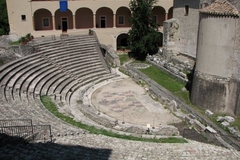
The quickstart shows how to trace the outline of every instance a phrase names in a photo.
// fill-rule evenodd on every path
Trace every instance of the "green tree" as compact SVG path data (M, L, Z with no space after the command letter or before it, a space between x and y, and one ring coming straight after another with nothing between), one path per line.
M154 22L152 18L153 17L153 13L152 12L153 6L156 2L156 0L131 0L129 6L132 13L132 16L130 20L132 26L129 32L128 44L134 57L135 58L139 60L145 60L148 53L153 54L157 53L158 49L158 42L159 36L158 29L159 25Z
M0 0L0 12L1 10L0 19L0 35L8 34L9 32L9 27L8 18L7 11L6 0Z

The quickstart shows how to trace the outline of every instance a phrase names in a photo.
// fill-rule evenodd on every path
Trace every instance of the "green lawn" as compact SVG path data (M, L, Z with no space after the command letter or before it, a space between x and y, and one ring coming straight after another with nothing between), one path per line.
M185 83L180 82L179 80L172 76L167 73L166 73L162 71L158 68L154 66L151 66L145 69L138 69L145 74L151 79L158 83L159 85L163 86L163 87L171 92L182 100L186 102L187 104L191 104L190 100L189 99L189 92L182 92L181 90L184 86L185 88Z
M52 113L57 117L68 123L83 129L87 130L91 133L96 134L100 134L112 137L120 138L125 139L138 141L142 141L160 143L187 143L186 139L174 137L155 139L155 138L150 139L146 138L141 138L132 136L124 135L120 135L116 133L102 129L98 129L93 126L89 126L80 122L77 122L73 120L73 118L66 116L59 112L55 104L52 102L50 97L46 96L41 96L41 100L44 106Z
M11 42L11 45L19 45L21 43L18 41L13 41L15 42Z

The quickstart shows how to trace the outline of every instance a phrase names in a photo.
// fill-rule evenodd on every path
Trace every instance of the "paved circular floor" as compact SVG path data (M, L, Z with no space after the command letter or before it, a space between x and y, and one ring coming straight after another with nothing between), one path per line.
M180 122L181 120L172 114L167 108L167 107L154 100L150 97L148 92L142 87L137 84L133 81L128 78L120 81L110 83L103 86L99 88L92 94L91 101L92 105L101 112L122 121L133 124L137 124L145 126L148 124L156 126L156 127Z

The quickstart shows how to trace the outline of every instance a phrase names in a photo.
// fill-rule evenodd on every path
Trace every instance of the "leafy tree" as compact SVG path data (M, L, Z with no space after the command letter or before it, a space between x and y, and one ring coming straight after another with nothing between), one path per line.
M8 34L9 32L9 27L8 18L7 11L6 0L0 0L0 12L1 10L0 19L0 35Z
M139 60L145 60L148 53L153 54L157 53L158 49L158 42L159 36L158 29L159 25L154 22L152 18L153 17L153 13L152 12L153 6L156 2L156 0L131 0L129 6L132 13L132 16L130 20L132 27L129 32L128 44L134 57L135 58Z

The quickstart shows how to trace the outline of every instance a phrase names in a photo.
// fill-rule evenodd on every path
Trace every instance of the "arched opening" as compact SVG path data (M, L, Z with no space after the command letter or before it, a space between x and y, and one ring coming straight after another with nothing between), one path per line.
M126 7L121 7L117 9L116 16L116 27L131 27L130 23L131 13L130 9Z
M56 29L58 30L62 30L63 32L67 32L68 29L73 29L73 18L72 14L73 16L72 12L69 9L65 12L60 12L59 8L55 13L55 21Z
M96 28L109 28L113 27L113 12L110 8L104 7L100 8L99 8L96 13Z
M128 40L129 35L125 33L123 33L119 35L118 36L116 40L117 40L117 50L121 50L127 48L128 44L127 40Z
M171 7L168 11L168 19L174 18L173 17L173 7Z
M153 21L161 26L163 26L163 22L165 21L165 15L166 13L164 8L160 6L155 6L152 11L153 13Z
M77 29L86 28L91 28L95 27L93 25L93 14L92 10L91 10L88 8L79 8L76 12L75 16L76 20L76 27Z
M39 9L35 11L34 14L34 28L36 31L39 30L53 30L52 15L50 11L46 9Z

